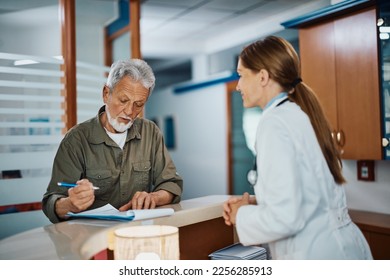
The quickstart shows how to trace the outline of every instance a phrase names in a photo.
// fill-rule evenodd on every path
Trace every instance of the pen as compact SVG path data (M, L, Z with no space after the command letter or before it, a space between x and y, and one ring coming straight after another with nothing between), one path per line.
M68 188L72 188L77 186L78 185L74 183L58 182L57 185L60 186ZM97 187L93 186L94 191L95 190L99 189L99 187Z

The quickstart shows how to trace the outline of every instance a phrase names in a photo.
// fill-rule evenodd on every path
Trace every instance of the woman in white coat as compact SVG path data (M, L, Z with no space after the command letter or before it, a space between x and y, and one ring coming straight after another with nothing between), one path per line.
M273 259L372 259L371 252L362 233L349 217L343 186L345 180L342 174L340 156L332 137L329 124L314 93L300 78L300 64L298 56L292 46L282 38L271 36L245 47L240 55L237 70L239 77L237 90L241 93L244 107L248 108L258 106L264 110L258 125L256 140L256 154L257 178L254 186L255 196L251 198L247 192L241 197L231 197L224 205L223 216L227 225L235 225L240 242L244 245L268 244Z

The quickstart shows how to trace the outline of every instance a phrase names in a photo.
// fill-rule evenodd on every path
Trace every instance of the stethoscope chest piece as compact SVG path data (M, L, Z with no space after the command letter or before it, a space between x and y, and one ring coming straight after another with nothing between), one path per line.
M255 170L249 170L247 174L247 179L249 183L252 187L256 184L257 178L257 171Z
M258 175L257 172L257 167L256 160L255 158L254 164L252 169L248 171L247 176L247 180L252 187L256 184Z

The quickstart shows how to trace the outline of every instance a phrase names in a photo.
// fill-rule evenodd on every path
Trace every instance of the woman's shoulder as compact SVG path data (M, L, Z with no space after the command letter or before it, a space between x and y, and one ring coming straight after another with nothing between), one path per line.
M310 121L306 113L302 111L300 107L296 104L292 102L289 102L279 107L274 108L262 116L259 123L259 129L263 130L274 130L279 129L288 131L297 129L300 130L311 125Z
M279 107L277 107L272 111L274 112L270 112L269 117L279 121L287 123L291 125L309 121L309 119L307 115L300 107L300 106L293 102L289 102L284 105Z

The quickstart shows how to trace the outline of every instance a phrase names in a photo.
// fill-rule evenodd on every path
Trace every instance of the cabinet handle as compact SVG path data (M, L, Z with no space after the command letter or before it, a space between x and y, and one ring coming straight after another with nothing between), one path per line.
M336 131L334 130L331 132L331 136L334 141L335 137Z
M337 142L342 148L345 144L345 136L343 131L341 129L338 133L337 131Z
M389 146L389 142L390 143L389 139L385 138L382 138L382 146L385 147Z

